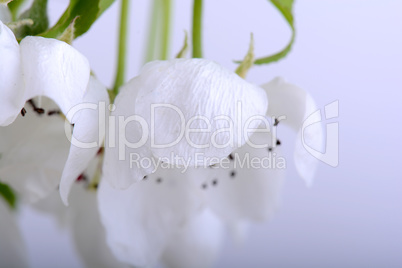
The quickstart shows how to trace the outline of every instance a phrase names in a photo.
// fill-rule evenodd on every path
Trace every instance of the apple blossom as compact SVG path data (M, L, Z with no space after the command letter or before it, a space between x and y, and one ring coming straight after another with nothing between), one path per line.
M29 36L25 38L18 44L12 31L0 21L0 81L0 90L2 97L0 101L0 128L0 136L5 136L0 143L0 151L2 155L0 162L0 179L11 184L20 192L32 191L33 197L27 197L32 200L43 197L47 191L56 187L55 178L61 178L61 196L66 196L72 183L83 170L96 153L102 141L101 139L94 148L86 149L80 148L72 144L68 156L65 149L65 133L60 120L49 118L42 107L37 107L33 98L40 96L48 97L57 104L57 110L64 114L69 122L74 125L72 136L82 142L97 141L100 127L97 110L84 109L74 114L68 113L71 108L80 103L90 103L97 104L102 101L108 103L107 89L91 76L87 59L71 46L61 41L40 37ZM29 157L23 152L30 145L37 149L30 151ZM24 154L27 159L22 170L19 165ZM33 109L23 107L28 100ZM17 176L23 170L27 176ZM35 114L25 118L26 112ZM57 174L63 169L62 175ZM47 184L51 179L53 183ZM43 158L37 157L43 154ZM25 134L30 132L34 135Z
M278 205L279 195L284 177L286 162L281 153L280 143L271 131L261 132L267 128L259 119L259 130L254 129L256 133L244 139L245 144L237 144L238 148L231 152L226 162L222 160L208 167L192 167L187 170L171 162L165 157L169 151L179 155L194 156L195 152L183 145L175 147L167 147L166 151L156 150L147 144L129 151L142 154L143 158L166 160L165 168L158 166L154 174L143 173L144 179L124 189L114 189L116 180L122 180L124 186L135 180L141 167L136 166L129 168L127 161L118 161L118 150L106 147L102 181L99 190L99 208L102 221L106 228L107 240L116 257L121 261L137 266L152 265L168 251L173 235L206 210L221 222L231 225L235 225L245 221L259 221L269 219ZM212 89L208 82L214 79L207 75L198 77L193 90L191 81L194 77L175 72L182 64L186 66L186 73L197 73L197 64L201 62L205 66L216 65L206 60L176 60L172 61L152 63L160 68L145 67L144 71L125 86L116 100L116 110L114 114L129 114L128 109L146 116L152 103L173 103L190 115L205 115L210 118L218 112L235 117L226 110L232 111L234 97L216 97L212 100L204 99ZM249 94L240 91L239 95L244 96L243 103L249 104L246 108L246 116L262 113L267 117L275 116L274 126L285 124L299 132L295 149L295 163L301 177L310 184L318 160L303 152L301 145L301 132L308 138L313 147L321 147L322 135L321 125L317 124L301 129L305 119L317 109L313 99L303 90L278 78L262 86L268 95L260 94L259 88ZM155 124L155 134L166 142L166 137L174 134L177 123L171 113L160 113L160 125ZM226 76L219 77L221 69L213 69L218 84L217 91L234 87L225 80ZM203 248L210 253L204 260L211 260L218 249L219 240ZM134 136L134 140L138 141L140 137L138 125L132 125L125 134ZM181 259L192 265L197 265L197 259L186 256ZM270 103L268 110L252 106L252 104L266 103ZM135 92L148 87L144 97ZM238 78L230 81L244 84L244 80ZM215 156L220 156L225 150L220 151L215 148ZM196 96L184 91L196 90ZM253 164L254 159L260 160L258 167ZM156 78L150 71L158 73L161 79ZM176 267L184 266L181 262L176 262ZM197 136L201 141L206 136ZM152 118L146 118L145 122L150 122ZM197 246L197 240L193 240L193 245ZM205 150L208 156L213 154ZM194 236L188 233L188 239ZM157 90L161 87L165 92ZM217 98L222 101L214 102ZM209 165L214 162L205 162Z
M116 161L129 159L130 154L136 153L148 159L166 157L172 154L180 156L192 166L196 166L195 159L195 154L203 154L206 160L206 164L215 164L208 159L212 157L225 157L231 152L245 143L246 139L243 135L238 135L238 130L242 131L247 120L254 116L265 116L268 106L268 100L263 89L247 82L232 72L209 60L201 59L175 59L167 61L156 61L146 64L138 75L123 86L115 100L116 109L111 114L119 123L115 137L106 139L106 148L103 172L113 185L119 188L127 188L134 182L141 180L144 176L153 172L155 166L136 168L130 168L127 161ZM249 128L254 129L260 124L260 120L249 121ZM183 136L190 128L194 130L191 134L191 141ZM228 120L233 122L233 128L228 131L221 131L227 128ZM181 162L168 159L169 163L181 166ZM121 142L127 135L127 142ZM109 146L112 142L116 146ZM210 143L215 141L215 145Z

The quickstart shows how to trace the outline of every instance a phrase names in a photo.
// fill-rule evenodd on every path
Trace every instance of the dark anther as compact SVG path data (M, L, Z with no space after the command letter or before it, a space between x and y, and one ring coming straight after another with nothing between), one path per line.
M279 121L276 117L273 125L276 126L278 125L280 121Z
M271 147L269 147L267 148L270 153L273 149L272 147Z
M157 178L156 182L159 183L163 182L162 181L162 178Z
M99 184L97 183L96 182L93 186L94 189L98 189Z
M207 184L205 183L202 184L202 189L206 189L207 188Z
M278 138L276 141L276 145L279 145L277 146L281 145L281 142Z
M45 112L45 110L41 108L35 108L37 109L33 110L39 114L44 114Z
M21 115L24 116L25 116L26 112L25 108L22 108L21 111Z
M234 158L232 154L231 154L227 157L231 160L234 160Z
M84 174L80 174L77 178L76 180L77 182L82 181L86 181L87 179L85 175Z
M212 185L216 186L218 182L217 179L215 179L212 181Z
M235 177L236 173L235 171L232 171L230 174L231 177Z
M143 180L146 180L147 179L147 175L146 174L143 178Z
M50 116L55 115L59 115L61 112L58 110L52 110L48 111L47 115Z
M104 149L104 147L100 147L97 153L97 155L101 155L103 153ZM145 175L145 177L146 177L146 176Z
M35 102L31 99L29 100L28 101L28 102L32 107L35 112L39 114L43 114L45 111L45 110L36 106Z

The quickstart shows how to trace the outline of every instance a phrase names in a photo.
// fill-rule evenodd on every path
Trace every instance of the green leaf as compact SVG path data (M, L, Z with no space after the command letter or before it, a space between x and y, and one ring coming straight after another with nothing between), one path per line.
M293 7L294 0L270 0L270 1L281 13L285 19L288 23L292 31L292 34L291 39L286 47L281 51L275 54L265 57L259 58L255 60L254 64L260 65L262 64L266 64L277 61L285 57L290 51L294 42L295 38L295 33L293 13L292 11Z
M176 56L176 58L185 58L186 55L188 51L188 35L186 30L185 32L185 36L183 46Z
M20 10L22 6L22 4L27 0L14 0L9 3L8 2L8 7L12 15L12 19L13 21L17 20L17 17Z
M16 207L17 199L15 194L11 187L6 184L0 182L0 198L2 197L9 205L12 209L15 209Z
M88 31L91 26L96 20L115 0L70 0L70 4L65 11L56 24L50 29L46 32L42 34L42 36L52 38L57 38L64 33L71 23L75 20L74 25L74 36L77 37L83 34Z
M17 39L21 39L28 35L36 35L43 32L47 30L49 23L47 15L47 0L34 0L30 8L23 13L22 12L21 16L17 19L22 21L29 19L33 21L32 25L27 24L23 25L15 30L14 32L16 35Z
M63 41L71 45L73 40L74 40L75 36L75 22L78 18L77 16L70 24L66 29L58 38L61 41Z
M98 17L108 8L109 8L111 4L114 4L112 3L116 0L100 0L99 3L99 8Z
M254 60L254 40L253 35L251 32L250 39L249 49L248 51L240 65L237 68L235 72L235 73L239 75L240 77L245 78L247 73L252 66L253 66Z

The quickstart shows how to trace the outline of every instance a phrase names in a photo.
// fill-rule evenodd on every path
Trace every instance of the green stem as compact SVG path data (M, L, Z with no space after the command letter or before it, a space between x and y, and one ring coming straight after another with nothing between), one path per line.
M129 4L129 0L121 0L120 27L119 37L118 54L118 60L116 74L115 81L113 89L113 95L115 96L118 94L120 86L125 82L125 72L126 62L127 40L128 20Z
M193 13L192 37L192 49L193 47L192 53L192 57L195 58L202 58L202 0L194 0Z
M162 2L163 8L162 35L161 57L161 60L167 60L168 58L169 49L170 37L170 33L171 13L171 0L163 0Z
M159 0L154 0L152 10L150 16L149 29L147 45L146 52L145 63L156 59L157 58L156 53L157 48L159 50L157 38L159 29L160 22L160 15L159 17L160 11L160 5Z

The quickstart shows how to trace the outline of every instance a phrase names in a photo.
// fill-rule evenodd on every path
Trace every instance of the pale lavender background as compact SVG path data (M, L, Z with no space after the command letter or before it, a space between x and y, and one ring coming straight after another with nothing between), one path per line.
M400 175L402 143L401 139L402 55L402 2L397 0L325 0L299 1L295 4L295 19L298 32L294 48L285 61L268 66L253 68L247 79L257 84L266 82L278 75L310 91L321 108L335 100L340 100L340 164L337 169L321 164L312 189L307 189L290 164L281 210L271 222L253 226L246 241L240 246L236 246L228 239L216 267L285 267L289 268L312 267L363 267L402 267L402 184ZM247 49L250 30L255 33L256 55L264 55L278 50L287 42L290 32L278 12L265 0L240 1L220 0L206 0L205 19L205 56L233 69L232 60L241 58ZM83 267L75 253L67 234L59 230L55 222L28 209L23 209L20 223L28 243L32 267ZM110 86L114 75L118 5L114 4L94 26L88 34L76 41L75 45L89 60L93 69L103 83ZM148 1L133 1L128 77L136 75L143 59L145 24L148 13ZM191 1L177 1L175 7L172 55L176 54L182 45L183 30L189 30ZM292 155L294 134L284 130L282 135L288 155ZM50 11L60 12L67 1L50 1Z

